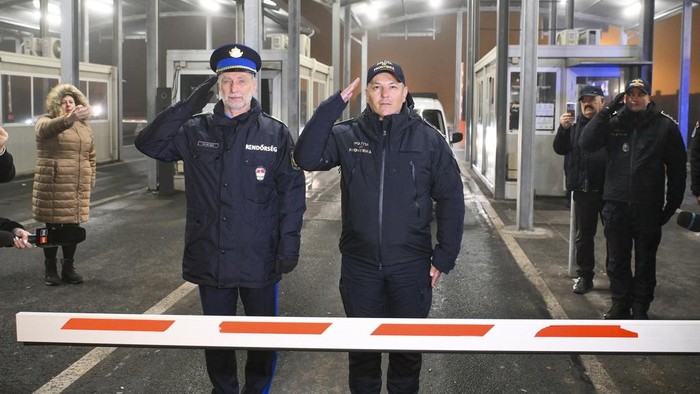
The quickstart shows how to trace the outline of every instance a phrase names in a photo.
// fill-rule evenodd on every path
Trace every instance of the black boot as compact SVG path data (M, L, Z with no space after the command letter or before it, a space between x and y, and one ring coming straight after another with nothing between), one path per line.
M649 305L650 304L634 302L632 306L632 315L633 319L638 320L648 320L649 318L648 313Z
M62 266L62 270L61 277L62 281L73 284L78 284L83 282L82 276L77 273L74 267L74 259L67 259L63 258L65 259L61 259Z
M618 320L619 319L629 319L632 317L630 313L630 307L628 303L624 303L619 301L613 301L613 305L608 312L604 314L604 319Z
M45 265L45 284L48 286L52 286L60 284L60 279L57 272L57 261L54 257L54 259L45 259L44 263Z

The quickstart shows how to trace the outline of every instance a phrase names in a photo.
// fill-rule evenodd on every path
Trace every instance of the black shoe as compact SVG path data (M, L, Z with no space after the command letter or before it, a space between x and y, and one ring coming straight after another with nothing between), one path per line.
M48 286L54 286L60 284L60 279L57 272L57 259L45 259L45 284Z
M649 318L647 311L648 313L649 306L648 304L638 303L633 303L632 310L632 318L636 320L648 320Z
M573 292L577 294L584 294L592 290L593 288L593 280L590 278L579 277L573 287Z
M604 319L612 320L623 319L629 319L632 317L630 313L630 308L627 304L623 304L618 302L614 302L612 306L608 312L604 314Z

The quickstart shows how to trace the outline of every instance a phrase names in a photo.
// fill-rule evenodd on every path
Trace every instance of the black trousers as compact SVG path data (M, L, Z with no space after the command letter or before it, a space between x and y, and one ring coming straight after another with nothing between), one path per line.
M592 279L594 275L595 259L595 248L594 241L597 230L598 223L598 219L603 207L602 195L598 192L573 191L574 209L574 213L576 220L575 260L578 267L577 272L578 276L583 278Z
M339 289L347 317L427 318L432 300L432 290L429 273L431 261L425 260L401 264L379 266L362 262L343 256ZM349 385L351 393L380 393L382 384L381 352L349 352ZM419 378L423 355L419 353L390 353L387 376L387 389L389 393L417 393L419 389Z
M656 284L656 255L662 236L661 223L661 210L649 206L636 204L629 204L621 202L606 201L602 214L605 225L604 229L608 245L607 273L610 280L612 297L613 301L627 305L634 303L640 303L648 305L654 298L654 291ZM631 265L632 250L634 250L635 264L633 273Z
M219 288L199 285L199 289L204 315L214 315L235 316L237 312L237 303L239 293L246 316L277 316L278 284L263 288ZM237 363L235 350L225 349L205 349L205 356L208 374L214 387L212 393L218 393L235 394L239 393L239 382L237 376ZM245 382L244 393L268 393L272 382L276 365L276 351L247 351L247 357L245 369Z

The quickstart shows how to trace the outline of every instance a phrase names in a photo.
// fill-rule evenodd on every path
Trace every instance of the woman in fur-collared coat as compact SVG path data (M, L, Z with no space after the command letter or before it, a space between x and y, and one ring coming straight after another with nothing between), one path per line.
M90 116L90 107L87 99L79 89L70 84L59 84L50 91L45 102L47 113L38 118L35 124L37 153L32 199L34 220L46 223L47 228L55 228L63 226L76 226L88 220L91 191L95 184L96 174L96 155L92 130L87 122ZM62 246L62 270L60 279L57 270L57 257L58 247L44 248L45 264L45 285L58 285L61 281L75 284L82 283L83 279L74 269L74 256L77 244Z

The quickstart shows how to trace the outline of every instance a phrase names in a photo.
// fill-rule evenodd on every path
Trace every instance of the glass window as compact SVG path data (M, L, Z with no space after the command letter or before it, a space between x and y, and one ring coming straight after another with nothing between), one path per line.
M45 101L46 97L51 89L58 84L58 79L54 78L33 77L33 109L34 119L43 114L47 112L45 106Z
M2 115L3 123L29 123L33 122L32 115L31 88L31 78L26 76L2 75L2 89L3 101Z
M553 71L549 72L537 71L536 113L535 118L537 131L547 131L554 132L555 128L555 107L556 101L558 73ZM509 130L516 132L519 128L520 96L520 71L515 72L511 72L510 79Z
M107 82L89 82L88 89L88 99L91 105L93 118L98 119L107 119L108 100L107 93Z

